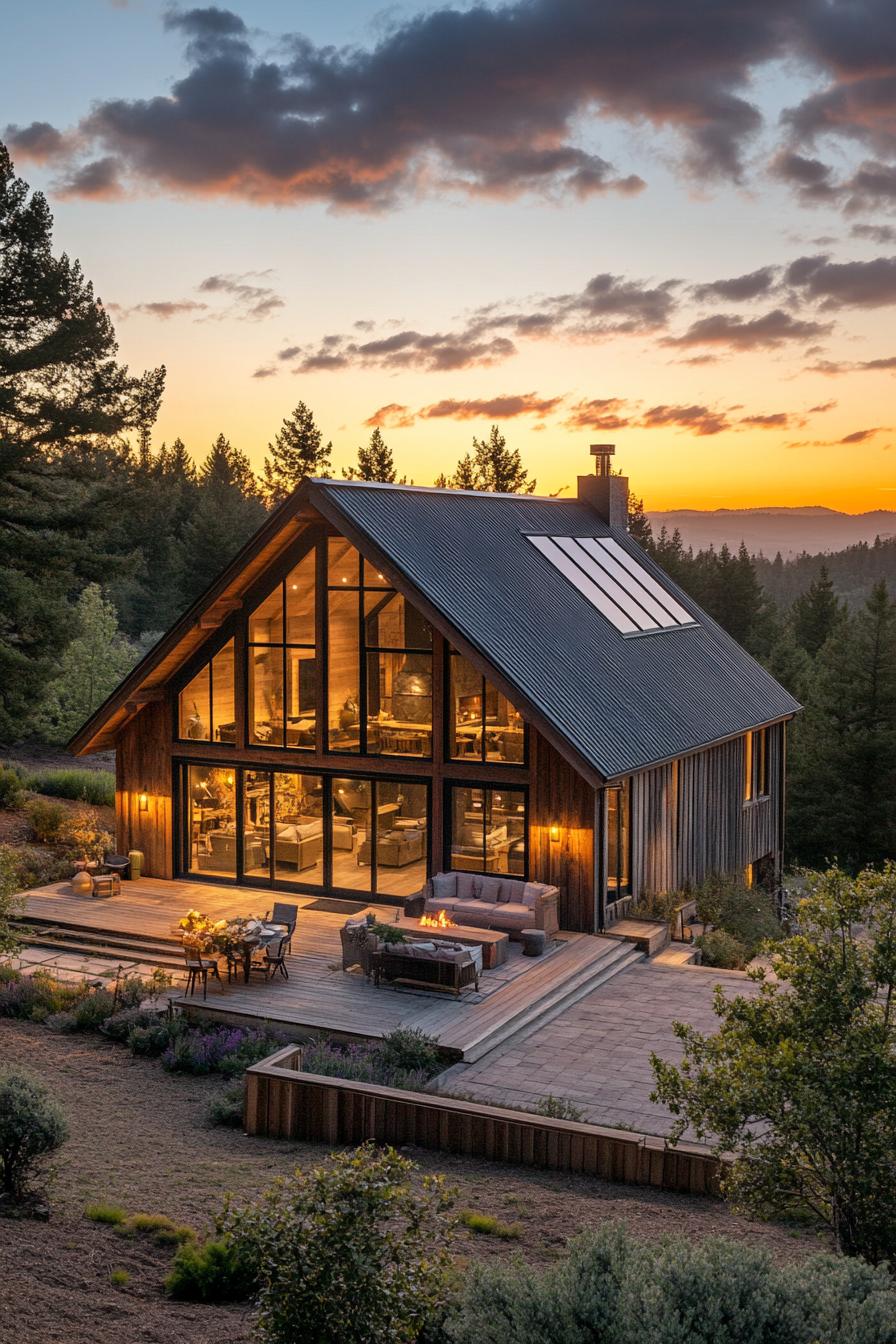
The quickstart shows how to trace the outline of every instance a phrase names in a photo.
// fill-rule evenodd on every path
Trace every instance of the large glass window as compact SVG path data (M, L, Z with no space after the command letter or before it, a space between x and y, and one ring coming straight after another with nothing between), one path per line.
M527 876L527 812L525 791L514 789L451 785L449 789L450 845L450 865L453 870L486 873L504 873L522 877Z
M328 740L331 751L429 757L432 749L432 629L428 622L399 594L389 587L388 580L341 537L328 540Z
M449 671L448 750L450 758L458 760L473 760L523 764L526 757L526 731L522 717L509 700L460 654L451 650Z
M274 790L273 837L274 873L275 879L321 885L324 878L324 825L322 805L322 782L321 777L279 772L273 776Z
M745 782L744 792L745 802L754 801L768 795L768 729L764 728L745 734Z
M187 830L189 850L189 866L192 871L234 878L237 872L236 783L234 769L190 765L187 771Z
M607 875L608 897L613 900L630 890L630 817L631 785L629 779L620 786L608 788L606 792L607 850Z
M333 866L333 885L370 894L409 896L420 890L427 878L428 828L428 786L420 781L366 780L349 778L333 779L331 814Z
M250 614L248 625L249 740L251 744L313 750L316 739L317 696L317 670L315 637L316 575L315 553L313 549L299 563Z
M191 680L178 696L178 737L182 739L233 743L236 739L234 643L231 639Z

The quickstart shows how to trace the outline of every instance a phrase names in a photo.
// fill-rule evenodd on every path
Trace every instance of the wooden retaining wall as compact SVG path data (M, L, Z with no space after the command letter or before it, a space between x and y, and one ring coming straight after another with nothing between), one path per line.
M399 1146L406 1144L488 1160L593 1175L604 1179L689 1194L718 1195L719 1162L703 1147L683 1143L672 1149L662 1138L550 1118L423 1093L411 1092L301 1072L302 1049L289 1045L247 1070L244 1123L247 1134L326 1143L335 1147L357 1145L369 1140Z

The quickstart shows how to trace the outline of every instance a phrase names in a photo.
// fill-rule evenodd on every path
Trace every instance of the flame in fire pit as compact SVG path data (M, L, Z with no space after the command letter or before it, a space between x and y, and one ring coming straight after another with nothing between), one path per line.
M449 918L445 910L441 909L436 916L433 916L424 914L420 919L420 927L443 928L457 927L456 922Z

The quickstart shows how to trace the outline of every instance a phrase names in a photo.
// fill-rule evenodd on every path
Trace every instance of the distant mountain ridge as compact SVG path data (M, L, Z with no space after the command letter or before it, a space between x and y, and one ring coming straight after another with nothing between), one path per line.
M840 550L863 541L871 544L878 535L883 539L896 537L896 511L878 510L852 515L822 506L781 507L777 506L762 506L757 508L707 510L685 509L647 512L656 536L664 525L670 534L677 528L680 532L685 546L697 550L726 543L732 549L739 548L742 539L750 552L772 558L779 550L784 560L804 552L815 553Z

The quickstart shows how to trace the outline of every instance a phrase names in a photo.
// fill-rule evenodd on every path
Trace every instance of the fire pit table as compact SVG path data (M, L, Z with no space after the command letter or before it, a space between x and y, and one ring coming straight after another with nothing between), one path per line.
M431 923L424 925L417 919L402 915L393 923L407 935L414 935L421 940L432 941L443 940L482 948L483 968L489 970L503 964L507 958L510 936L505 932L455 924L445 924Z

